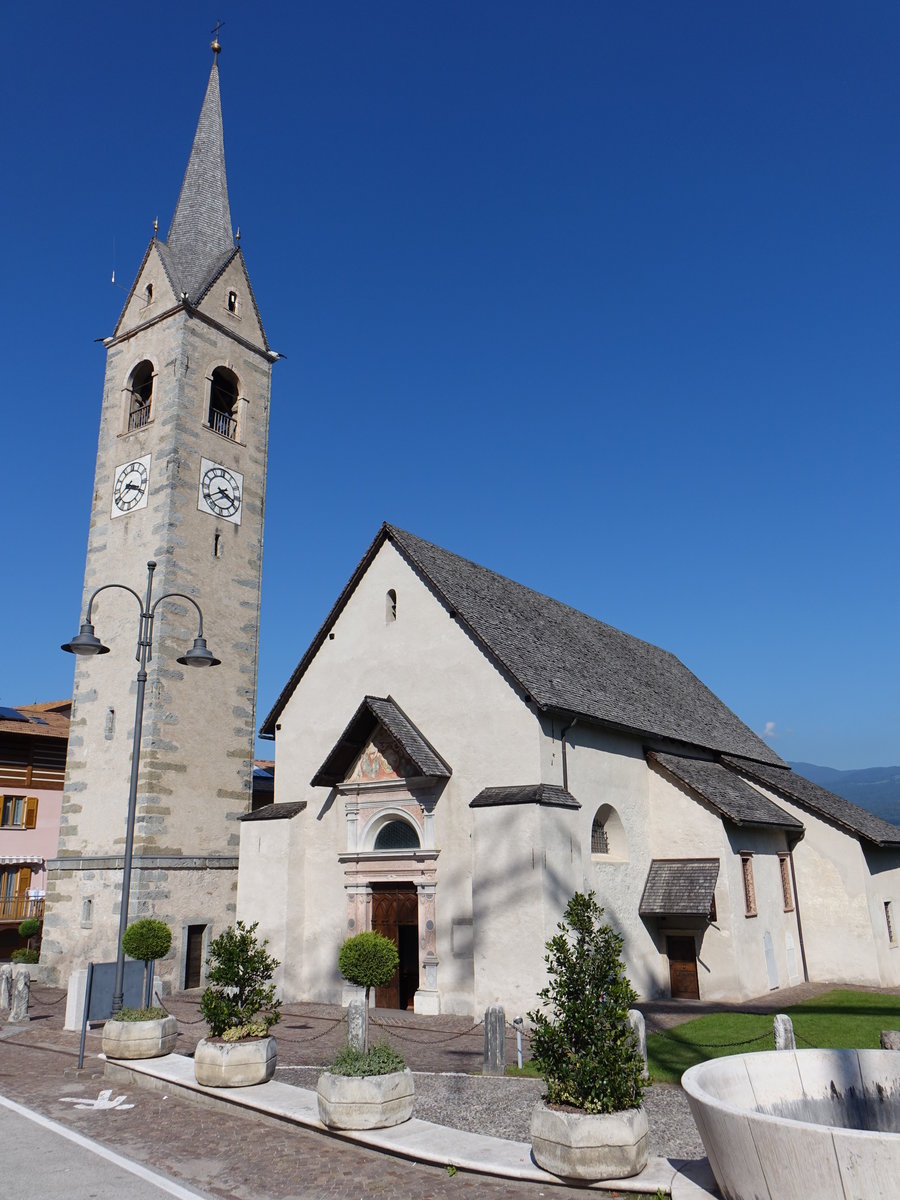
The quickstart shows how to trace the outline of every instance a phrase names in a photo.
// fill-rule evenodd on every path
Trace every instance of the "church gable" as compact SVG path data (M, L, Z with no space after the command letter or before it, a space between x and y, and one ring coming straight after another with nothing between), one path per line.
M268 345L242 254L238 249L227 257L218 272L209 280L197 302L197 310L240 339L266 350Z
M393 699L366 696L330 753L311 781L312 786L339 786L345 783L358 784L396 781L433 783L450 777L451 769Z
M174 306L179 301L160 252L158 241L154 238L149 245L114 332L117 337L151 321Z

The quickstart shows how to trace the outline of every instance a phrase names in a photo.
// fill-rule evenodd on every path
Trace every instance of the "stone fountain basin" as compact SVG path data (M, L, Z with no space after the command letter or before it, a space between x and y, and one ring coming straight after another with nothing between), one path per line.
M864 1200L900 1196L900 1052L880 1050L802 1050L744 1054L709 1060L687 1070L681 1081L718 1185L725 1200Z

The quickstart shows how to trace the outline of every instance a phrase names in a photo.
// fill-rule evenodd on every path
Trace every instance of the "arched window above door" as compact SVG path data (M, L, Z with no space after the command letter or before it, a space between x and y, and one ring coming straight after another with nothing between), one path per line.
M374 851L417 849L421 846L417 830L407 821L400 819L392 819L382 826L377 833L373 847Z

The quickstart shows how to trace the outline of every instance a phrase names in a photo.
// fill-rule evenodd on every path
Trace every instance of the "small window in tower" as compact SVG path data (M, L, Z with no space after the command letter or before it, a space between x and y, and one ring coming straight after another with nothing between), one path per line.
M213 553L216 558L220 557L222 553L221 536L219 532L216 532L214 536Z
M150 421L154 376L153 364L148 360L144 360L135 367L128 386L129 402L128 431L144 428Z
M227 308L230 313L237 315L238 311L238 296L237 292L233 290L229 290L227 296Z
M389 589L386 594L385 615L385 623L389 624L397 620L397 595L395 589Z
M233 372L223 367L218 367L213 371L211 379L208 424L214 431L232 440L237 438L237 423L238 381Z
M146 305L151 304L153 299L153 286L152 281L146 285L145 290L145 301Z

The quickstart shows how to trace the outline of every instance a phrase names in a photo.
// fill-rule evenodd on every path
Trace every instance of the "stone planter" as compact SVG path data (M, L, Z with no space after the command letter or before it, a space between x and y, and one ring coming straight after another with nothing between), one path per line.
M107 1020L104 1026L102 1038L102 1050L107 1057L122 1060L154 1058L174 1052L177 1034L177 1022L175 1017L170 1015L163 1018L134 1021Z
M531 1134L534 1159L544 1169L563 1178L583 1180L600 1180L624 1178L638 1174L648 1162L649 1134L647 1115L643 1107L610 1114L585 1114L580 1112L555 1110L540 1100L532 1113Z
M215 1041L204 1039L199 1042L194 1053L194 1072L196 1081L204 1087L240 1087L265 1083L273 1077L277 1060L276 1038L270 1036L234 1042Z
M320 1120L330 1129L363 1130L394 1126L411 1118L414 1104L414 1082L411 1072L407 1069L401 1072L366 1077L337 1075L326 1071L319 1077L317 1088L318 1105Z

